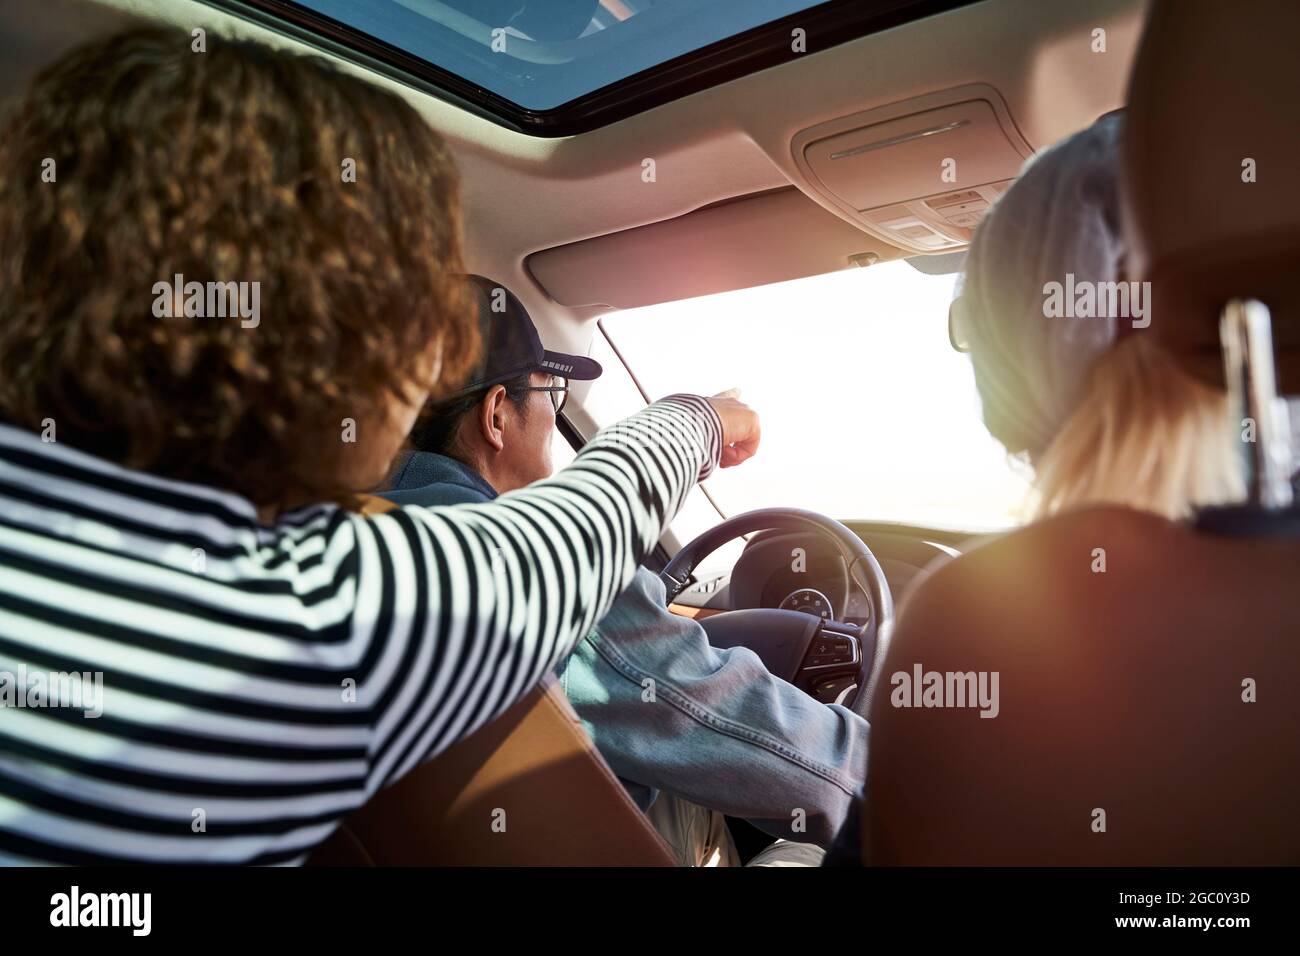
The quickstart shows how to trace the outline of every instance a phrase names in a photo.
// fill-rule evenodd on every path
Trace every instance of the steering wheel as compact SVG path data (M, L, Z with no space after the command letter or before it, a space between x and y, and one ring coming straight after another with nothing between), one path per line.
M661 573L670 603L690 584L693 570L720 546L741 535L764 530L813 530L830 539L840 551L852 583L867 597L871 610L865 626L819 618L805 612L764 608L742 609L718 613L700 621L715 647L745 646L755 651L773 674L805 688L835 678L855 677L857 687L845 701L858 715L867 716L881 677L894 620L893 596L878 561L863 541L842 523L815 512L797 509L773 508L746 512L726 520L695 538L678 552Z

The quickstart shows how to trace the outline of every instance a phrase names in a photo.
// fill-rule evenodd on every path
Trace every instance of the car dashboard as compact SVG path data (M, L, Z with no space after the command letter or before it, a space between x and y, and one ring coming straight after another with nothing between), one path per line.
M868 597L850 583L846 564L832 540L814 531L767 532L752 535L732 569L709 571L707 561L697 573L697 580L677 597L675 603L707 613L748 608L780 608L806 612L827 619L862 625L871 617ZM973 539L970 534L899 525L862 522L845 522L869 547L881 565L897 606L920 576L959 555Z

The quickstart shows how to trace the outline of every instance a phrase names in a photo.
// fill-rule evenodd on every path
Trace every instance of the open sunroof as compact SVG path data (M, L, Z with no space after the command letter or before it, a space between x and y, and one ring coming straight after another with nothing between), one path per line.
M706 87L882 29L968 3L974 0L838 0L819 3L806 0L211 0L223 6L244 8L404 75L505 125L539 135L567 135L588 130Z

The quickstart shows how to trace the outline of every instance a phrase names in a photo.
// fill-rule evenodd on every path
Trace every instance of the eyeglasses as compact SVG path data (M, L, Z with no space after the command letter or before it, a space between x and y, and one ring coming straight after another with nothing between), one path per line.
M535 391L548 393L556 415L561 412L567 402L569 387L567 379L555 375L552 380L555 384L548 386L528 386L520 390L527 391Z

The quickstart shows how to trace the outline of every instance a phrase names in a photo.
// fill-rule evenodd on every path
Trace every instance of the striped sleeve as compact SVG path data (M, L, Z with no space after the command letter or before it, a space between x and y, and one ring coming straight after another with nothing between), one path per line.
M371 791L393 780L488 722L532 688L611 607L697 482L715 468L721 451L721 423L708 400L681 394L665 399L596 435L569 466L551 478L487 503L436 508L409 506L365 519L353 518L360 563L354 625L387 636L366 681L357 687L376 720L371 749Z

